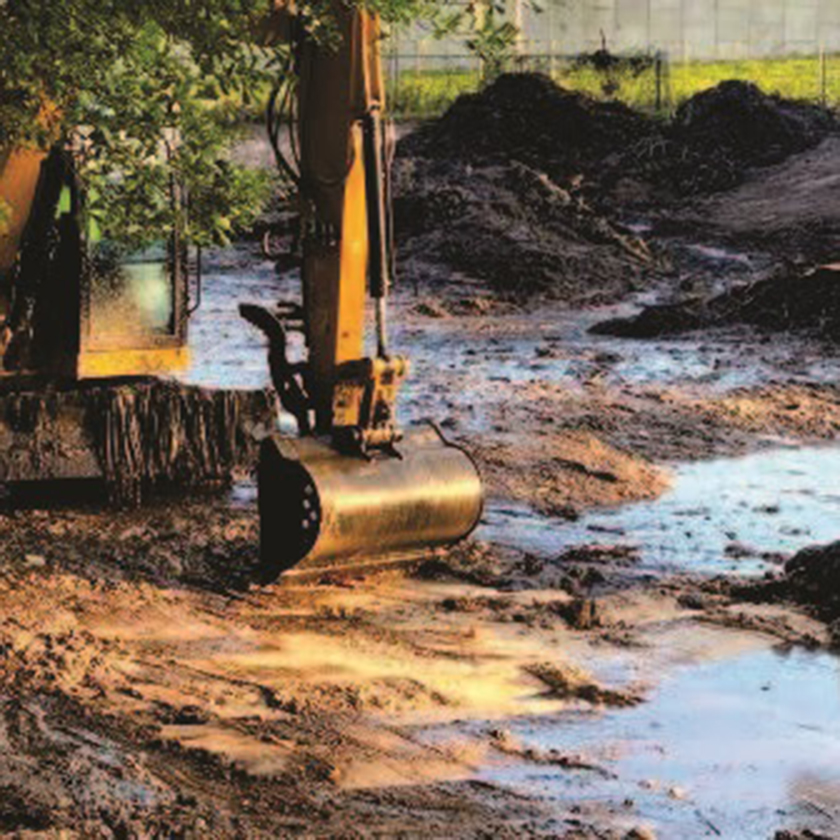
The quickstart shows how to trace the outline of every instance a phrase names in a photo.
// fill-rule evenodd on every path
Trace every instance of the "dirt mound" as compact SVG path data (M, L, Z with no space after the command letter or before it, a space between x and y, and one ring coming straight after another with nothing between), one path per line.
M672 127L674 137L709 154L724 152L741 167L766 166L781 162L791 155L811 148L837 127L836 119L828 110L808 103L788 100L776 95L767 95L754 84L741 81L726 81L711 89L695 95L678 109Z
M771 165L811 148L839 127L835 116L825 108L764 93L755 84L728 80L687 100L668 125L637 112L620 103L600 101L559 87L549 77L538 74L512 74L503 76L479 93L461 96L441 119L429 124L401 143L401 155L477 162L518 160L544 171L560 181L582 175L591 183L590 198L602 191L610 192L621 179L640 180L665 193L691 195L725 190L742 183L747 169Z
M395 169L395 226L404 276L414 283L450 278L452 274L486 283L503 296L548 293L573 305L611 302L646 284L658 267L645 243L613 220L615 208L667 203L678 198L727 190L743 182L750 168L775 163L815 145L838 126L833 116L822 108L766 95L747 82L727 82L694 97L681 107L672 123L666 125L616 102L603 102L565 90L541 74L508 74L478 93L461 96L443 117L424 126L400 142Z
M471 441L471 450L478 462L490 496L523 502L548 515L574 520L582 507L607 506L657 497L668 488L668 475L642 458L619 450L604 442L595 435L584 431L569 431L514 444L485 437L480 441Z
M713 88L699 93L681 105L670 124L644 134L615 161L608 161L601 178L602 184L611 185L627 179L645 184L641 192L649 202L651 189L663 200L673 197L704 195L729 190L743 183L750 169L780 163L793 155L814 147L838 128L837 120L830 111L815 105L766 94L753 84L740 81L726 81Z
M395 224L404 274L415 282L450 278L453 272L489 285L498 295L516 297L541 292L576 305L612 301L641 286L654 266L646 243L596 211L577 188L576 177L651 131L646 118L617 103L602 103L559 87L546 76L535 74L504 75L479 93L460 97L444 116L401 141L395 171Z
M739 81L726 81L713 88L699 93L681 105L670 125L663 128L662 133L642 138L622 159L612 176L628 175L648 181L657 188L681 196L708 194L734 188L742 183L749 169L780 163L792 155L812 148L839 126L832 112L818 106L763 93L755 84Z
M415 279L449 279L453 270L486 283L498 293L511 296L541 292L574 303L597 303L617 298L640 286L655 264L650 250L642 240L592 210L582 198L561 187L543 173L517 161L474 167L459 162L403 161L397 166L395 216L403 272Z
M806 548L796 555L785 565L785 586L790 597L798 602L815 609L820 617L828 621L840 619L840 541L827 546Z
M408 156L497 161L518 160L548 171L554 176L577 173L582 165L601 160L611 154L619 152L653 130L649 120L620 103L599 101L559 87L548 76L540 74L505 74L481 92L460 97L442 118L422 128L401 144L401 153Z
M814 618L827 624L830 644L840 650L840 541L831 544L805 548L788 560L781 575L770 576L764 580L738 584L728 583L729 594L738 601L756 604L795 604L801 606ZM807 645L818 645L822 643L810 634L805 634L799 641Z
M638 315L629 319L616 319L598 324L592 329L592 333L629 338L651 338L699 329L736 324L748 324L772 331L801 330L810 331L830 340L840 339L840 266L824 266L803 274L792 271L720 294L710 299L692 300L672 304L647 307Z

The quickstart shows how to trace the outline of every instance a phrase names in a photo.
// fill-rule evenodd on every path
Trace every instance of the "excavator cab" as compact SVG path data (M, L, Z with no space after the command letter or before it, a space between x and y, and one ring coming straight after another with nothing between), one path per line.
M131 252L103 238L95 222L86 218L82 191L77 180L72 151L57 146L47 153L22 148L0 156L0 199L8 214L0 232L0 389L18 389L23 381L34 378L73 381L150 376L184 370L188 364L187 335L188 280L185 248L177 236L139 252Z
M184 430L170 430L170 437L185 442L160 458L164 439L154 422L143 420L128 406L165 401L169 390L161 376L177 373L188 365L187 327L188 289L186 250L177 235L138 254L130 244L108 241L85 210L86 198L77 176L75 154L63 143L45 151L24 147L0 152L0 476L3 493L40 499L73 498L83 483L104 491L117 503L137 503L144 489L168 478L171 466L188 447L200 448L201 441L191 445ZM122 386L129 382L145 389L143 400ZM217 469L206 469L208 482L217 478ZM199 395L190 395L191 405L200 402Z
M393 272L390 215L389 145L386 141L379 19L374 13L337 3L333 7L339 37L336 43L320 44L302 34L287 6L276 9L270 36L293 41L290 64L269 108L269 132L281 171L295 182L300 213L294 228L301 250L302 301L282 303L275 313L245 304L240 313L268 336L270 373L283 407L298 422L298 439L275 434L263 442L258 469L262 577L268 582L294 566L319 568L412 558L455 543L472 532L480 518L484 496L477 468L465 451L446 441L434 425L403 430L397 421L397 402L401 384L409 374L409 361L390 350L387 325L387 300ZM287 334L302 331L308 355L302 360L289 359Z

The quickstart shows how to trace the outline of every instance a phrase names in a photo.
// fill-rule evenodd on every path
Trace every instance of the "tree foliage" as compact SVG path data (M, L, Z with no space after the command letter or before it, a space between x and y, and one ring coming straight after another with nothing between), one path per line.
M537 0L473 0L467 3L442 3L428 8L428 17L435 37L440 38L455 36L462 38L467 48L481 59L486 79L492 79L507 68L515 57L521 33L516 24L515 6L541 12L543 8Z
M236 129L236 109L282 65L283 47L265 47L253 37L265 6L242 0L155 0L139 3L128 0L0 0L0 149L25 144L46 148L55 142L72 144L79 152L79 174L88 195L88 210L104 234L136 248L167 235L177 224L193 242L224 242L234 230L247 225L271 191L266 174L247 172L231 163L228 151ZM186 216L170 198L173 183L187 195L189 211Z
M0 235L3 235L7 231L10 217L10 207L4 200L0 199Z
M96 90L81 92L75 103L77 114L71 124L83 178L88 182L88 210L106 238L139 247L151 238L151 232L166 230L177 224L192 242L204 245L225 242L234 231L249 227L271 190L271 180L265 172L248 170L229 161L229 148L238 130L238 105L231 88L214 75L206 74L181 42L168 35L156 22L146 22L138 29L131 49L109 66ZM248 66L240 74L258 84L262 76ZM183 205L172 203L173 184L186 200Z
M26 143L46 148L54 142L71 143L80 153L80 175L87 190L89 211L106 235L140 246L179 225L194 242L225 242L234 231L248 225L271 189L266 176L234 165L228 153L242 110L257 92L265 91L287 64L288 45L267 45L255 37L271 5L268 0L11 0L0 0L0 150ZM477 49L498 50L511 42L510 28L499 24L478 5L464 7L456 0L356 0L379 12L387 20L399 26L423 16L441 33L471 20ZM330 0L308 0L297 5L300 18L313 38L331 39ZM188 197L188 213L184 217L168 197L173 177Z

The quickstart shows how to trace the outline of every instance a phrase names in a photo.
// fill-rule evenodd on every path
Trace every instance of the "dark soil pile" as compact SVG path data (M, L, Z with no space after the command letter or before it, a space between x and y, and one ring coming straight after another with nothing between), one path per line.
M707 194L732 188L742 183L749 169L780 163L792 155L812 148L838 128L836 118L828 110L809 103L787 100L777 95L764 94L755 84L739 81L726 81L693 97L680 106L671 124L663 128L661 135L643 138L620 163L623 169L679 196Z
M821 619L828 621L840 620L840 542L826 546L808 548L801 551L786 563L784 583L788 596L797 602L812 608Z
M791 155L813 147L839 127L833 112L816 105L766 94L752 83L728 80L685 101L669 124L658 121L616 102L603 102L563 89L541 74L506 74L480 93L461 96L442 118L421 128L400 144L401 156L469 161L479 163L519 160L549 174L557 181L582 175L597 189L605 189L621 178L641 178L664 190L683 195L720 191L740 183L748 169L780 163Z
M840 339L840 267L824 266L805 274L789 271L778 276L728 291L710 299L647 307L636 317L603 322L592 329L592 333L629 338L651 338L699 329L736 324L748 324L772 331L801 330L811 332L830 340Z
M488 284L498 293L514 296L536 292L549 293L572 304L610 302L645 284L656 268L646 244L611 219L628 206L667 203L676 198L728 189L742 182L750 167L769 165L811 147L836 128L835 120L825 109L765 95L755 85L730 81L694 97L681 107L672 123L667 125L614 102L602 102L560 88L547 76L536 74L504 75L481 92L460 97L445 115L405 138L399 145L395 170L395 221L404 274L411 281L449 278L453 272Z
M416 160L398 166L398 195L395 211L401 265L406 275L415 281L449 280L454 272L489 285L501 298L541 293L576 304L599 303L616 299L639 287L655 263L645 242L592 210L582 198L559 186L546 175L517 161L474 168L464 164Z
M505 75L480 93L461 97L442 118L423 127L400 143L395 170L395 223L403 273L412 281L448 279L454 272L487 284L503 297L545 293L574 304L612 301L639 287L654 266L650 251L644 242L594 210L576 187L575 176L635 141L650 130L647 119L620 104L604 104L561 89L547 77L534 74Z
M829 644L840 650L840 541L828 545L808 547L800 551L785 564L783 575L767 580L745 584L738 584L730 588L729 594L736 599L752 603L792 603L802 607L815 618L829 625Z
M812 148L837 127L835 116L826 109L809 103L787 100L777 95L766 95L755 84L739 81L727 81L690 99L679 108L673 122L672 130L675 138L711 155L721 150L742 167L766 166L781 162L791 155Z
M555 178L574 175L627 148L655 130L649 119L620 103L596 101L584 95L562 89L547 76L540 74L506 74L479 93L461 96L442 118L423 127L400 144L401 156L485 162L521 161L548 173Z

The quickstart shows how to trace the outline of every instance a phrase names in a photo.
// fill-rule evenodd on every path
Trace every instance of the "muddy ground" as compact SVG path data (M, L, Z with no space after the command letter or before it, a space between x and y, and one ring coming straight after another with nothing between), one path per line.
M831 137L816 148L747 175L735 190L635 212L632 222L674 269L581 308L562 300L501 301L491 286L454 271L446 283L402 285L394 300L395 341L416 363L402 409L405 422L431 417L475 454L487 483L485 523L466 545L407 572L291 577L270 588L251 585L258 535L253 483L244 474L225 496L160 499L139 512L116 512L94 503L50 510L6 508L0 523L0 830L21 836L190 837L374 836L630 838L840 836L840 704L831 620L785 586L785 562L808 544L832 540L840 494L834 471L840 414L836 347L819 334L771 331L736 322L643 341L591 334L590 327L690 291L720 291L766 277L786 259L811 266L828 259L840 227L840 144ZM205 304L193 326L193 383L261 388L267 381L260 338L236 320L239 299L274 301L297 287L248 245L215 256L207 272Z

